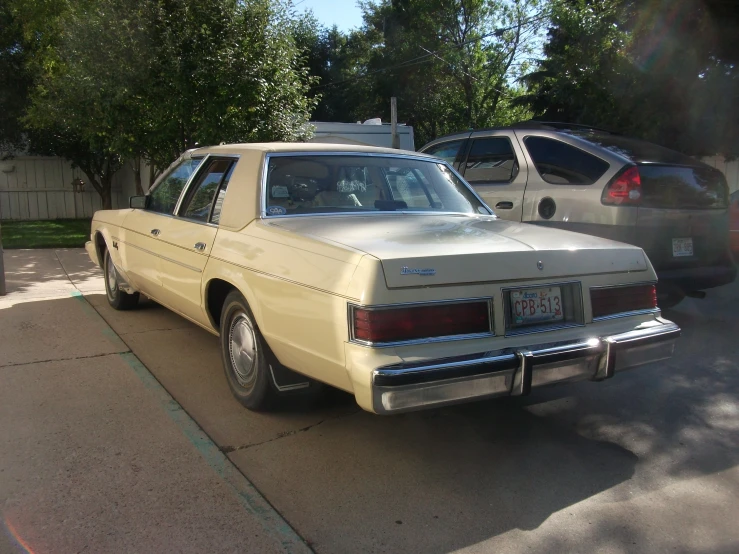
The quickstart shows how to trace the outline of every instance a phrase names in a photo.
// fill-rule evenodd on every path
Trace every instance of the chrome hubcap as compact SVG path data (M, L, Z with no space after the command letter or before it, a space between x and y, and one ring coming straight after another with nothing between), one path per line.
M229 332L229 351L231 363L234 371L235 376L240 385L244 387L250 387L256 379L256 363L258 347L256 338L253 327L250 320L244 314L240 314L234 318L231 324Z
M117 290L117 275L115 267L112 262L108 254L107 265L107 270L106 275L107 279L108 289L111 295L114 295Z

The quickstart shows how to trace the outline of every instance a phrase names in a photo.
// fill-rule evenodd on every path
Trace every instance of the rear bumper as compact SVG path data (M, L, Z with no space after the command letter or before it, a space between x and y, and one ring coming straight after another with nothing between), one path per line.
M711 266L660 270L659 268L655 268L658 278L658 289L664 291L668 291L677 289L684 292L694 291L717 287L728 284L734 281L737 275L737 268L732 263L727 265Z
M380 367L372 372L372 406L375 413L388 414L435 407L490 397L528 394L532 388L558 383L588 379L597 381L610 378L617 372L671 357L681 329L672 322L660 318L642 324L627 332L603 337L588 337L581 340L488 352L467 356Z

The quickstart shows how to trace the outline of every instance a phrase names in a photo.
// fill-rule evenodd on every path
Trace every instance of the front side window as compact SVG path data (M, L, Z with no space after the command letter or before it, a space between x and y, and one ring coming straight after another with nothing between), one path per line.
M561 141L537 136L529 136L524 139L524 143L540 176L545 181L552 184L561 184L590 185L597 181L610 167L609 163L595 156Z
M457 157L464 140L457 140L455 141L445 142L431 146L431 147L423 151L425 153L442 159L451 164L453 164Z
M267 215L318 214L356 212L409 211L428 211L489 214L490 213L471 191L446 165L430 160L378 156L330 155L296 155L287 156L271 156L269 162L265 194Z
M232 168L235 164L232 160L220 159L211 159L192 185L191 189L180 210L180 216L190 219L207 223L214 205L214 200L218 204L217 196L222 188L225 196L224 180L226 184ZM220 208L217 215L220 216ZM220 203L222 204L222 197Z
M171 171L150 193L147 205L147 210L159 213L168 214L172 214L179 198L186 184L201 162L203 158L193 158L184 160Z
M517 168L516 158L510 140L505 137L491 137L487 138L475 139L472 143L465 165L464 172L465 179L470 183L487 182L494 182L507 183L514 179Z

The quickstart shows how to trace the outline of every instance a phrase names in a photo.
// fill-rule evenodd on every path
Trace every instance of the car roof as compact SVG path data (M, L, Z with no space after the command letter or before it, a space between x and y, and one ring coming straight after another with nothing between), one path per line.
M423 147L443 141L466 138L473 132L507 130L524 130L549 131L554 134L571 136L584 141L596 147L605 149L634 163L647 163L707 167L712 167L699 160L674 150L640 139L625 136L615 132L591 126L558 122L525 121L508 126L474 129L443 136L433 140Z
M208 153L237 154L244 152L256 152L274 153L291 152L300 153L329 152L346 153L408 155L418 157L436 159L431 156L419 152L370 146L323 143L295 142L270 142L268 143L241 143L202 147L190 151L191 155L204 154Z

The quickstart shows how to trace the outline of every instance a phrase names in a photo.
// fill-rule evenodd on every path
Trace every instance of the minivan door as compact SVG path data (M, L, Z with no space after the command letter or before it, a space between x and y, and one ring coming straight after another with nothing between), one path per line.
M501 218L521 222L523 204L528 174L524 156L512 130L492 130L472 132L460 168L460 172L486 204Z

